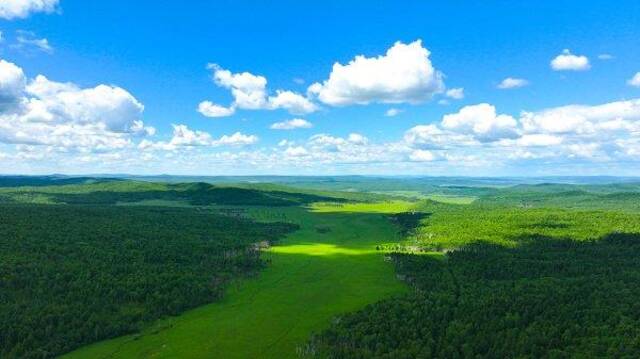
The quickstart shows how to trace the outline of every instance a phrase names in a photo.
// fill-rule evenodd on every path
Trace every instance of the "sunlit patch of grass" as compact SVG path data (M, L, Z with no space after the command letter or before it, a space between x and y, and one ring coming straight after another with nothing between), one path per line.
M425 195L423 199L429 199L438 202L452 204L456 204L465 205L470 204L476 201L477 197L469 196L444 195L439 194L434 194L430 195Z
M379 213L386 214L406 212L414 209L416 204L408 201L381 201L383 202L363 203L333 203L321 202L312 204L310 207L313 212L324 213L339 213L343 212L362 213Z
M280 246L276 246L270 249L270 252L282 254L299 254L315 256L344 255L364 255L376 253L375 247L367 248L354 248L342 247L334 244L324 243L315 243L311 244L301 244Z

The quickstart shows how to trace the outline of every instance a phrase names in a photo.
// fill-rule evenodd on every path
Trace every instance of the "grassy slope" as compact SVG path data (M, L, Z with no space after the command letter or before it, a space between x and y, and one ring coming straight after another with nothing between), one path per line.
M335 315L352 311L385 297L405 291L405 286L396 280L392 266L384 262L374 249L377 243L398 241L397 229L378 213L310 213L298 208L277 209L286 213L287 218L301 224L302 228L266 254L273 262L259 277L238 283L229 290L222 301L195 309L178 317L161 321L141 334L124 337L91 345L69 354L67 358L130 358L134 357L189 358L252 358L281 358L296 357L296 347L306 341L311 333L326 328Z

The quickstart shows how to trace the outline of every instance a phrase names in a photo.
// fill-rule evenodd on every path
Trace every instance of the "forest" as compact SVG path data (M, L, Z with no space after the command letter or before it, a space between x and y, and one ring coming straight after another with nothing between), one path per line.
M221 298L227 283L235 278L253 275L266 264L252 244L263 241L273 242L295 229L295 225L283 223L257 223L247 219L224 216L210 210L185 208L120 206L3 204L0 208L0 321L0 358L47 358L61 354L84 344L137 331L145 324Z

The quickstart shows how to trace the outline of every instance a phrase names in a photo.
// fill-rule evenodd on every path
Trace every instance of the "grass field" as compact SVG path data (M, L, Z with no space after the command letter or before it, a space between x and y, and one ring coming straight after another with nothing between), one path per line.
M286 238L282 243L269 249L265 254L272 262L258 277L234 283L221 301L189 311L177 317L162 320L141 333L97 343L68 354L65 358L138 358L142 357L169 358L296 358L296 348L307 341L311 333L327 328L335 316L359 309L367 304L407 291L405 285L396 280L393 267L383 261L381 255L375 251L376 244L400 241L396 227L378 213L403 210L409 205L399 202L392 204L339 207L319 206L313 211L296 208L277 209L280 213L273 216L301 224L301 229Z

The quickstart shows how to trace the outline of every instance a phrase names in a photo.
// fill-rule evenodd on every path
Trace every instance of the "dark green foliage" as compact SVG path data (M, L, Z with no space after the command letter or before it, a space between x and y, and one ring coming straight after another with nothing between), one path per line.
M479 243L468 245L449 253L444 260L422 255L394 254L398 273L416 289L412 294L374 304L361 311L342 317L326 331L314 337L306 349L310 356L336 358L529 358L617 357L636 358L640 355L640 240L640 235L616 233L597 241L556 240L544 238L522 238L523 244L515 248Z
M345 200L319 195L280 191L266 191L248 188L214 186L206 183L188 183L176 184L154 183L114 180L102 180L91 184L39 187L29 187L7 188L0 190L0 202L54 203L75 204L95 204L106 205L130 203L152 200L183 202L192 205L202 206L209 205L280 206L293 206L321 201L343 201Z
M189 208L45 205L1 205L0 210L0 324L0 358L48 358L91 342L136 331L144 324L164 316L177 314L185 310L220 298L225 285L231 278L252 274L264 264L252 244L261 241L273 241L293 229L293 225L278 223L262 224L243 219L217 215L209 211Z
M421 220L429 216L431 213L415 212L403 212L401 213L393 214L389 216L391 220L399 226L401 230L400 233L406 236L415 230L420 224Z
M56 176L0 176L0 187L38 186L64 185L73 184L79 184L92 183L98 181L118 181L118 179L99 179L91 177L78 177Z
M631 210L636 211L640 210L640 185L627 183L625 184L591 185L545 184L533 185L519 185L501 189L489 194L481 195L476 204L528 207L547 207L589 209Z

